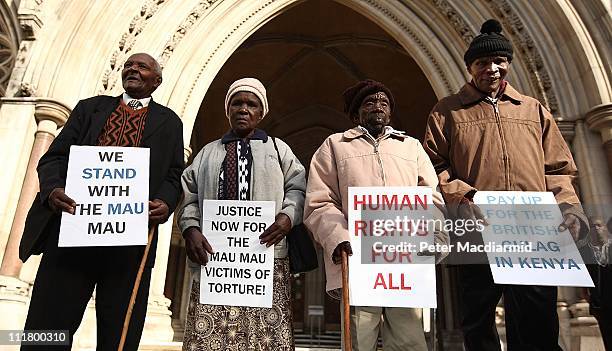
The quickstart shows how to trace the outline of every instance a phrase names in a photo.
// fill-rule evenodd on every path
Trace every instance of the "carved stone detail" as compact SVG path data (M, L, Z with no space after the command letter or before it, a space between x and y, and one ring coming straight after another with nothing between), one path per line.
M575 136L575 131L576 125L575 121L569 121L557 120L556 122L561 133L563 137L569 145L571 145Z
M515 50L520 51L528 68L530 79L532 84L536 89L537 99L555 115L559 114L559 106L558 101L552 86L550 75L547 70L541 55L532 38L522 21L508 0L487 0L489 6L499 19L514 44Z
M0 276L0 296L6 299L6 297L11 297L11 300L26 302L29 295L29 285L21 280L12 277L4 276Z
M179 43L193 26L217 0L205 0L199 2L190 12L183 22L177 28L169 41L165 44L164 49L159 59L160 65L163 67L172 54Z
M441 11L449 21L452 26L455 30L462 38L464 42L468 45L475 38L475 34L470 27L463 17L456 11L454 7L449 4L446 0L430 0L433 5Z
M418 35L411 29L409 25L396 16L393 12L376 1L372 0L365 1L372 7L389 18L399 26L404 32L410 36L420 49L428 58L433 64L443 83L448 93L452 93L453 90L440 64ZM188 95L178 112L179 115L183 115L190 97L192 93L196 83L205 70L208 64L225 42L244 24L251 18L276 0L269 0L264 3L258 8L240 21L218 44L203 63L201 67L189 89ZM171 40L162 54L163 60L166 63L168 58L176 45L185 34L176 36L180 40ZM185 27L180 27L178 31L185 30L189 29ZM217 0L205 1L205 3L213 3Z
M10 76L14 66L17 54L17 42L11 38L3 18L0 29L0 96L4 96Z
M448 94L452 93L454 92L442 67L436 58L422 40L410 27L410 25L400 19L390 10L376 1L372 0L367 0L365 2L390 19L404 31L404 33L410 36L421 52L423 52L434 66L445 87Z
M147 0L142 6L138 14L133 17L129 24L128 30L121 37L117 45L117 49L114 51L109 60L109 66L104 72L102 78L102 86L99 92L103 94L111 92L117 83L117 78L122 68L121 64L132 49L136 41L136 37L141 33L147 22L167 0Z
M200 69L193 80L188 92L187 97L184 101L178 112L179 117L183 115L190 97L191 97L197 81L198 81L204 72L207 66L218 51L229 38L243 25L250 19L262 10L271 4L275 2L275 0L270 0L261 3L263 4L241 20L238 24L234 26L231 30L218 44L203 63Z
M37 91L36 87L32 84L27 82L22 82L14 96L17 97L32 97L37 95Z
M541 56L526 28L507 0L496 2L492 0L486 0L489 6L503 24L506 32L515 45L515 49L521 52L530 71L530 80L536 88L537 98L555 115L558 111L558 102L553 90L549 73L545 67ZM118 74L121 68L118 62L122 62L127 53L131 50L138 35L142 30L147 21L166 0L149 0L143 6L139 14L132 19L128 32L124 33L118 44L118 48L109 59L109 67L103 75L101 93L110 92L115 86ZM159 58L160 63L163 67L187 33L204 15L217 0L202 0L193 8L183 22L177 28L171 38L166 44ZM454 92L440 64L420 37L403 21L390 10L374 0L365 0L367 4L390 19L404 31L427 57L436 69L448 93ZM466 44L470 43L476 35L462 16L447 0L429 0L433 5L441 11ZM232 29L218 44L203 63L192 84L189 88L188 98L192 94L196 82L205 70L208 64L225 42L245 23L252 17L276 0L268 0L257 9L251 13ZM183 113L189 100L187 98L179 112Z
M41 9L43 0L24 0L20 5L19 9L18 18L22 33L23 40L35 40L37 34L42 27L43 23L41 16Z

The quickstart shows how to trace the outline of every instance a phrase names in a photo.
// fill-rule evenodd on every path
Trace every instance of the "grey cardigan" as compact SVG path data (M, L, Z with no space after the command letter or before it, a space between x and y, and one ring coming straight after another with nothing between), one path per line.
M279 164L278 158L272 139L268 136L267 141L257 140L250 141L253 158L250 194L251 201L276 201L276 213L284 213L290 218L293 226L302 222L306 183L305 176L305 169L293 153L288 145L278 138L275 138L282 164L282 170ZM201 205L204 199L217 199L218 189L218 179L223 161L226 153L224 146L219 139L204 146L194 159L191 165L184 170L181 180L184 194L184 199L177 212L178 224L181 232L192 226L201 228ZM287 247L285 237L275 247L275 258L282 258L287 257ZM198 268L200 266L188 260L190 268Z

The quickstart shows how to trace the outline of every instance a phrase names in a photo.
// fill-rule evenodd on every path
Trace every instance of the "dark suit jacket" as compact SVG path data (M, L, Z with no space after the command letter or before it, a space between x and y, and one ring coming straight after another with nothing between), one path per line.
M63 129L40 160L37 168L40 185L40 190L28 214L19 250L20 259L24 262L33 254L42 254L47 237L59 230L59 215L53 213L48 206L47 199L53 189L65 187L70 145L96 145L98 137L108 118L120 103L121 97L97 96L79 102L70 115ZM151 100L140 147L150 147L150 162L149 189L150 199L162 199L168 206L171 214L174 210L180 197L180 177L184 167L184 157L182 123L179 117L170 109ZM153 265L156 243L156 238L152 245L148 262Z

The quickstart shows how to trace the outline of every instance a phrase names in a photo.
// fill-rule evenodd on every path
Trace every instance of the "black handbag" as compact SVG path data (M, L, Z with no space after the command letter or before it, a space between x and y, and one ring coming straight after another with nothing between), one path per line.
M287 241L290 269L291 273L295 274L307 272L317 269L318 265L317 253L311 237L307 229L303 223L294 226L286 236ZM282 163L276 142L274 137L271 137L277 154L278 161L282 172Z

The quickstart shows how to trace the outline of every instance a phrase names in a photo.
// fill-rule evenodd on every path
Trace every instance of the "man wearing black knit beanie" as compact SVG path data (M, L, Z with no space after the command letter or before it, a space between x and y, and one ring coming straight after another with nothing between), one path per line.
M430 157L438 175L441 190L450 214L457 219L485 220L480 210L472 201L476 191L549 191L553 193L565 219L559 226L560 231L569 230L579 248L585 244L589 226L573 185L578 173L572 156L551 114L538 100L521 94L505 80L513 58L512 44L502 33L501 24L495 20L488 20L482 25L481 34L474 38L464 56L466 67L472 79L456 93L440 100L433 109L429 117L423 146ZM534 350L549 351L561 350L558 343L559 325L556 309L557 288L550 286L506 285L495 284L487 261L467 262L464 255L458 260L460 276L462 321L465 349L471 351L501 350L495 323L495 309L502 295L504 299L508 351ZM460 239L472 242L483 242L479 233L471 233Z

